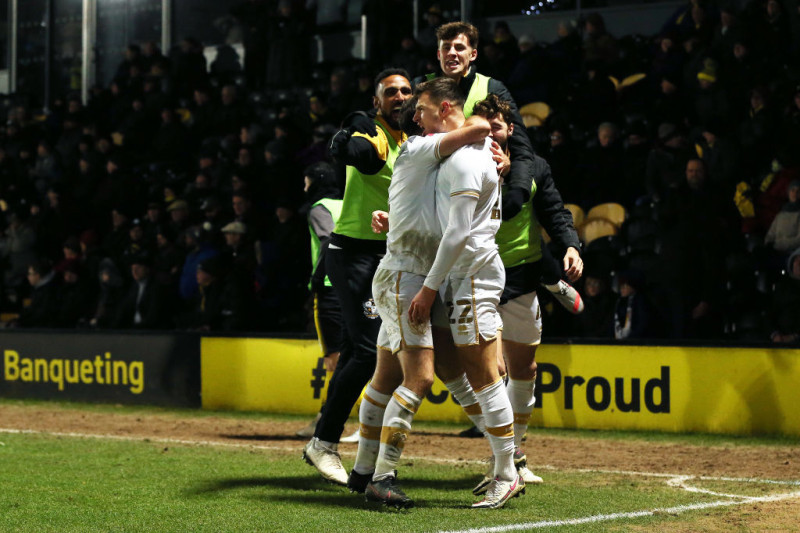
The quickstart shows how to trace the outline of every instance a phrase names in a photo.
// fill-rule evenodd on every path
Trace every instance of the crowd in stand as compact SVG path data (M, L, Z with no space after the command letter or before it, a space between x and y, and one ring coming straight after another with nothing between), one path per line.
M250 0L233 13L246 23L245 46L249 53L243 72L207 65L199 43L187 38L166 57L151 43L130 46L110 86L95 88L86 107L77 96L54 102L41 118L22 105L12 108L0 136L1 308L10 326L271 331L308 330L307 289L310 261L302 172L310 164L328 160L327 141L348 112L371 109L374 67L357 61L307 67L295 55L308 30L289 2L280 2L276 12ZM506 83L519 105L546 101L551 111L544 122L527 129L538 153L547 159L565 202L587 209L607 201L622 204L628 216L615 235L593 240L585 246L584 313L574 316L545 304L545 335L571 337L753 339L796 342L800 335L800 38L790 20L792 2L750 0L737 10L722 2L692 0L680 8L656 36L611 36L597 12L576 23L562 22L555 43L537 43L532 35L515 36L503 21L483 31L477 69ZM432 5L417 40L395 28L395 45L382 49L381 63L406 68L412 77L437 68L431 30L443 21L440 9ZM278 38L296 45L273 48L257 37L260 23Z

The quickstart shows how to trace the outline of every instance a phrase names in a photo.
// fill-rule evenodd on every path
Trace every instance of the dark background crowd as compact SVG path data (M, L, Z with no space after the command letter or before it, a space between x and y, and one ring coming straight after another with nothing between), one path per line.
M429 5L418 38L412 37L410 15L403 9L391 16L367 2L367 14L379 27L369 45L371 61L311 62L310 18L297 3L248 0L231 11L243 23L244 67L220 57L208 66L200 43L188 37L165 56L153 42L129 46L110 85L94 88L86 107L78 95L53 102L43 115L24 105L13 106L0 133L0 269L0 309L8 327L121 328L286 332L310 330L307 283L311 267L302 170L328 160L327 142L347 113L372 108L373 76L381 66L403 67L413 76L438 71L434 28L447 20L437 4ZM792 23L800 14L795 1L757 0L731 3L693 0L680 7L655 36L609 34L599 13L559 24L557 41L543 44L530 35L514 35L504 21L482 28L477 69L506 83L518 105L545 101L551 109L546 119L527 128L537 153L547 158L564 201L584 209L612 201L625 207L626 220L604 237L584 241L585 276L578 287L585 300L585 312L574 317L545 299L545 337L743 339L797 342L800 330L800 36Z

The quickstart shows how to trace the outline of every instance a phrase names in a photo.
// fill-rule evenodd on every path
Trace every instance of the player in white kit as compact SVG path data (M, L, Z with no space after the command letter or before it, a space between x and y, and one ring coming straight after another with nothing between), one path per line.
M420 291L411 302L409 313L412 324L423 324L430 320L430 311L439 291L449 311L448 320L459 360L477 397L494 457L494 478L488 487L483 500L473 504L473 508L500 508L511 498L524 491L524 484L514 467L513 412L496 364L497 332L502 326L497 309L505 282L505 272L494 239L501 222L500 194L497 171L492 156L491 141L485 138L483 142L461 148L440 166L436 188L436 212L444 232L433 264ZM415 120L425 128L427 110L422 105L426 92L419 96Z
M415 413L433 382L433 345L430 322L412 323L409 319L408 310L411 300L422 285L432 265L441 237L441 228L435 208L436 176L441 160L462 146L485 139L489 131L488 121L480 116L465 122L463 116L457 121L448 101L442 107L443 120L425 136L413 136L404 144L396 161L389 191L387 253L381 261L373 281L373 294L382 323L378 338L378 363L372 381L366 390L360 411L361 435L356 463L348 481L348 487L357 492L365 492L367 500L381 502L398 507L412 507L414 502L396 486L396 468Z

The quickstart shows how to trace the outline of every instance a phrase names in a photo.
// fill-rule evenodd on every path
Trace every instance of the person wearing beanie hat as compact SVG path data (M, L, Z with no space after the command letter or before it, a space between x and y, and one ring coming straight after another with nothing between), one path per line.
M197 331L231 331L243 329L247 312L240 284L226 276L224 265L224 260L220 255L202 260L196 267L196 279L198 287L198 291L189 302L187 311L178 316L176 323L179 328Z

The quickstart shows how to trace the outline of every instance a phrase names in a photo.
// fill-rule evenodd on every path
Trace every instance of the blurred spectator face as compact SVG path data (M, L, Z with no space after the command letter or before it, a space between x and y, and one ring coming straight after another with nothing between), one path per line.
M513 124L508 124L500 113L489 120L491 130L490 137L502 147L506 145L508 139L513 133Z
M154 42L150 41L144 43L142 47L142 51L143 55L148 57L153 55L157 52L157 47Z
M705 22L706 14L704 8L697 4L692 7L691 15L694 23L697 27Z
M143 100L136 98L138 99L134 99L132 103L132 107L134 111L140 112L144 109L144 105L142 101Z
M752 109L757 110L761 108L765 105L765 99L763 94L759 91L752 91L750 98L750 104Z
M243 180L238 176L235 175L231 177L231 186L233 191L235 192L240 190L244 188L245 184Z
M629 147L640 146L647 143L648 139L641 135L634 133L630 133L627 138L627 143Z
M493 63L502 59L502 55L498 46L493 43L487 43L484 48L484 52L485 58L489 63Z
M228 85L222 88L221 95L221 99L222 103L226 106L233 105L236 100L236 89L232 86Z
M674 94L679 89L675 84L668 80L661 80L661 92L665 94Z
M781 6L777 0L769 0L766 5L766 9L768 17L772 19L779 17L781 13Z
M168 124L173 122L173 114L172 110L168 109L163 109L161 112L161 118L163 123Z
M199 286L203 287L207 287L214 281L214 277L210 274L199 268L198 267L196 275L196 279Z
M722 27L727 28L733 25L734 21L734 16L730 11L726 10L722 10L720 16L720 22Z
M391 127L399 130L399 123L401 112L402 104L412 96L412 90L409 80L403 76L397 75L391 75L380 81L377 87L375 96L373 99L373 104L378 110L379 114L385 118Z
M608 148L615 142L616 138L616 133L614 129L610 127L600 127L598 130L598 140L600 145L604 148Z
M118 170L118 167L116 163L110 160L106 163L106 170L108 174L112 174Z
M595 297L599 295L603 292L604 286L604 282L599 278L590 276L586 278L585 285L585 290L587 297Z
M232 207L235 214L238 217L245 215L249 210L249 200L241 196L233 196L232 201Z
M137 225L138 226L132 226L129 232L130 239L134 242L138 242L142 240L144 236L144 233L142 227Z
M72 249L73 248L63 247L62 250L65 259L70 260L74 260L79 258L78 252Z
M705 180L705 168L703 164L700 160L694 159L687 162L686 175L687 183L692 190L697 190L701 188Z
M134 280L138 282L144 280L148 277L150 270L148 266L136 263L131 266L131 274Z
M206 155L199 157L198 164L199 168L202 170L212 167L214 164L214 160L213 158Z
M747 49L745 45L741 43L735 43L733 48L733 52L734 56L737 60L741 60L746 57L747 53Z
M369 91L371 87L371 81L368 76L360 76L358 79L358 91L363 93Z
M28 267L27 274L27 279L31 286L34 286L41 281L42 277L33 267Z
M702 131L702 135L706 141L709 145L713 145L716 141L717 138L715 134L711 132L706 131Z
M111 141L107 138L103 137L96 141L96 148L100 153L104 154L108 154L111 149Z
M562 132L558 130L554 130L550 136L550 143L551 147L555 147L560 145L564 143L564 137Z
M797 201L800 196L800 188L796 187L790 187L787 193L788 197L788 201L793 203Z
M791 265L790 274L794 279L800 279L800 256L796 256L793 260Z
M700 89L705 90L709 90L714 84L715 83L711 81L706 79L701 79L697 81L700 88Z
M402 49L406 51L410 51L414 49L415 43L415 41L413 37L407 36L401 40L401 45Z
M248 166L252 163L252 156L250 150L245 148L241 148L238 153L238 158L237 162L241 167Z
M204 190L210 188L209 177L204 174L198 174L195 179L194 183L196 188Z
M279 222L279 223L283 224L289 221L292 217L294 212L291 208L281 206L276 208L276 216Z
M180 208L179 209L175 209L170 212L170 216L172 221L176 223L180 223L188 219L188 210Z
M505 25L499 24L494 27L494 38L497 43L497 41L501 42L507 40L510 36L510 31Z
M40 157L46 157L49 153L47 148L44 144L41 144L37 145L37 156Z
M246 145L252 144L251 141L249 132L249 128L245 126L242 126L240 130L239 139L241 143L241 144Z
M194 100L196 105L200 106L204 105L210 101L210 95L204 91L194 90Z
M160 208L152 206L154 207L148 207L146 213L146 217L148 221L156 223L160 218L161 212Z
M159 249L160 248L166 248L169 244L169 240L162 234L160 233L156 235L156 243Z
M242 235L238 233L233 233L227 232L223 234L225 239L227 247L235 248L239 246L242 240Z
M560 38L564 38L570 35L570 31L569 28L566 23L562 21L563 22L559 22L557 29L557 33Z
M338 94L343 92L345 88L345 78L343 74L335 72L331 74L330 78L330 82L329 86L331 94Z
M619 287L620 297L626 298L636 293L632 286L625 282L621 282Z
M665 37L661 39L660 47L662 51L662 52L666 53L673 48L674 43L672 39L668 37Z
M64 282L70 284L74 284L78 282L79 277L77 273L69 270L67 270L63 272L63 280Z
M68 112L71 113L78 113L81 109L81 102L78 100L73 99L69 101L68 108Z
M119 210L113 209L111 215L112 213L112 225L115 229L120 227L127 221L127 217L123 214L118 211Z
M454 79L459 79L468 73L471 62L477 58L477 50L470 45L467 36L463 34L460 34L453 39L448 41L443 40L438 43L437 57L439 60L441 68L445 75Z
M46 193L49 206L52 208L58 208L59 204L60 195L54 190L50 189Z
M316 97L312 97L309 101L309 108L311 112L317 115L320 115L325 113L327 109L324 103L320 98Z

